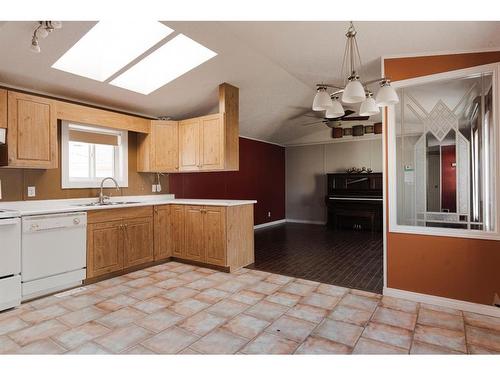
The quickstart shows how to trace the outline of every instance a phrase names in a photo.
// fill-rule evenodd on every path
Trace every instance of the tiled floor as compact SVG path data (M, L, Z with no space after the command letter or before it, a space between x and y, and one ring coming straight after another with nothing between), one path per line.
M500 319L396 299L365 292L255 270L243 269L233 274L227 274L175 262L171 262L88 286L76 292L47 297L24 304L20 308L0 313L0 353L32 353L105 354L109 353L142 354L196 354L200 353L215 354L347 354L388 353L392 354L453 353L500 353Z
M255 232L255 264L250 268L276 273L352 288L381 293L383 284L383 241L381 233L343 231L334 231L322 225L289 223L261 229Z

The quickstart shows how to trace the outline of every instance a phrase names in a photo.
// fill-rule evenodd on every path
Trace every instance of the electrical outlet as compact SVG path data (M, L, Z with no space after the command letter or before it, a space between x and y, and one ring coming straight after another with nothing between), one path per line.
M2 184L0 179L0 199L2 199Z
M152 191L154 194L157 190L157 186L158 185L154 184L152 186Z
M269 218L271 218L271 213L269 210L267 216Z
M157 184L156 187L156 192L161 192L162 190L161 184Z
M29 186L28 185L27 192L28 197L35 197L36 195L36 187L34 186Z

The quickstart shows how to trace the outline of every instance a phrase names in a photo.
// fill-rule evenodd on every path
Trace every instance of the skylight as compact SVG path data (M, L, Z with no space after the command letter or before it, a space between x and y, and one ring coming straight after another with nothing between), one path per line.
M132 24L128 21L100 21L51 66L57 69L103 82L174 31L158 21L147 21L135 20Z
M110 82L110 84L132 91L147 95L212 58L218 54L193 40L183 34L179 34L170 41L156 50Z

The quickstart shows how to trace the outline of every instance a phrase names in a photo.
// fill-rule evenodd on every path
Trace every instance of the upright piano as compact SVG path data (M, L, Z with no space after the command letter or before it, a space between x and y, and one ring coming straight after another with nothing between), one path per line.
M328 194L325 199L328 210L328 227L335 229L368 230L373 231L382 231L383 213L383 186L382 173L332 173L327 175L328 188L327 190Z

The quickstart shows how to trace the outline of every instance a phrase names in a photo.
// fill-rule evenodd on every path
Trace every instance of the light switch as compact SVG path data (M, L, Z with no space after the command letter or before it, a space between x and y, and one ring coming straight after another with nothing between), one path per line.
M156 184L152 184L152 191L154 194L157 190L157 188Z
M2 199L2 184L0 179L0 199Z
M36 195L36 187L34 186L28 186L27 193L28 197L35 197Z

